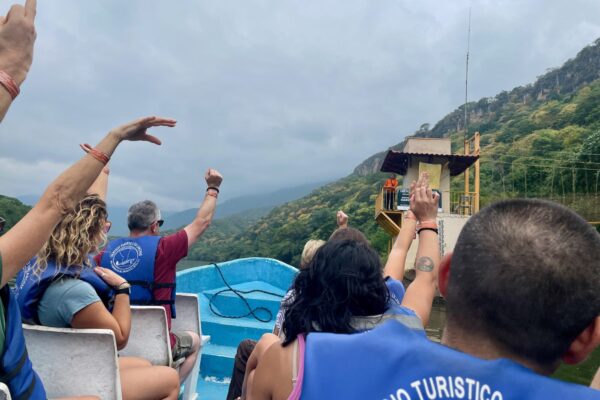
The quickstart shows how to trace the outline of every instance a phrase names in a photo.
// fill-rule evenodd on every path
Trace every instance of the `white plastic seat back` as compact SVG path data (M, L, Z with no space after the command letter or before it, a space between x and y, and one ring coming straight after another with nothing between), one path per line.
M172 318L172 331L191 331L201 336L201 329L198 296L199 295L186 293L176 293L176 312L177 318Z
M140 357L149 361L154 365L160 365L167 366L171 365L171 355L170 342L166 317L166 312L162 306L131 306L131 329L128 342L125 348L120 351L120 355Z
M0 400L11 400L11 396L8 388L4 383L0 383Z
M196 398L196 388L199 375L202 349L202 346L210 340L210 336L202 336L198 294L176 293L176 312L177 318L172 319L172 331L190 331L196 333L201 339L201 346L196 363L190 374L184 383L185 387L182 400L192 400Z
M49 398L88 395L95 395L107 400L121 400L121 390L115 337L111 330L103 329L86 329L56 328L23 324L24 334L29 355L35 370L39 375Z

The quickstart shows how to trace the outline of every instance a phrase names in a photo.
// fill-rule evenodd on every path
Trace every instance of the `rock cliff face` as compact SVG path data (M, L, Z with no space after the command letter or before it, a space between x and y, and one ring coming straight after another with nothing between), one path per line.
M383 161L385 156L386 152L381 152L372 156L360 164L354 169L353 174L360 176L367 176L378 172L381 167Z

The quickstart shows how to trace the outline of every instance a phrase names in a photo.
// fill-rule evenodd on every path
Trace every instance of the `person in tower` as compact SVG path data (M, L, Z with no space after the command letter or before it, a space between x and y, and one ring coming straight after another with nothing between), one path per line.
M395 174L391 174L389 178L385 182L384 186L385 202L384 208L387 210L394 210L394 205L396 193L396 189L398 185L398 181Z
M223 178L217 170L209 169L204 176L207 186L205 196L194 220L176 233L163 237L159 235L163 220L159 209L154 202L147 200L134 204L129 208L128 219L129 237L113 240L95 257L97 264L115 272L131 283L131 305L163 305L166 309L174 365L178 366L180 381L185 380L195 364L200 346L200 339L195 332L171 332L171 318L176 318L175 299L175 279L177 262L186 257L189 249L209 227L214 215L220 186Z
M389 321L371 331L358 335L323 333L308 333L304 351L297 351L298 361L294 366L292 359L281 356L281 348L270 346L256 371L250 399L312 399L335 398L504 400L509 399L572 399L585 400L600 399L600 392L587 387L549 378L561 363L576 364L586 359L600 344L600 235L583 219L567 208L547 200L517 199L494 203L471 217L460 233L453 253L432 265L417 260L417 268L438 270L439 289L447 302L447 321L441 344L435 343L394 321ZM292 370L299 370L292 397ZM431 196L429 189L420 195Z

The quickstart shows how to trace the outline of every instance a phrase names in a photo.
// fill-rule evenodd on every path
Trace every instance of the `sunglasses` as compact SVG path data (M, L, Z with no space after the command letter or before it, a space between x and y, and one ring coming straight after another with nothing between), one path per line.
M159 227L162 227L163 223L164 225L164 220L160 219L162 220L158 220L156 221Z

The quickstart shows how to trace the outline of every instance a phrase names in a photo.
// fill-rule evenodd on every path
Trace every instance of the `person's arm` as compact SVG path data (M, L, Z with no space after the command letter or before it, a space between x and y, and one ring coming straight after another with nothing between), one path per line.
M439 246L438 233L428 229L420 229L419 234L419 242L415 264L416 277L407 289L401 305L411 309L421 318L424 327L428 323L437 286L437 275L441 257ZM411 198L411 209L420 223L435 223L437 216L439 195L428 186L428 174L423 174L416 186L414 194Z
M131 326L131 316L129 294L116 294L112 312L108 311L102 302L96 302L85 307L74 315L70 325L74 328L85 329L109 329L114 332L117 346L119 350L124 348L128 342ZM116 289L129 287L127 281L111 270L99 267L93 269L108 285Z
M210 169L205 173L205 178L207 185L207 190L203 201L198 211L194 220L183 229L186 231L188 239L188 248L190 248L207 229L212 221L216 208L217 200L219 189L223 179L222 175L216 169Z
M248 389L252 381L252 377L257 366L263 362L266 352L274 345L280 346L281 342L278 337L273 334L263 334L263 335L254 348L248 360L247 360L244 378L242 386L242 393L241 398L245 399L248 393Z
M389 254L384 270L384 277L388 276L393 279L401 281L404 276L406 258L411 245L414 239L416 226L416 218L413 213L409 210L405 214L400 231Z
M94 182L90 187L87 192L89 194L95 194L99 196L105 202L107 198L108 185L109 175L110 171L108 166L105 166L102 171Z
M253 374L249 377L246 398L250 400L270 400L274 398L287 398L293 390L292 375L292 360L293 356L289 350L293 351L293 344L289 345L284 348L280 343L273 343L264 353L255 369Z
M64 172L49 186L37 204L10 230L0 237L0 253L3 267L2 271L1 286L5 284L35 255L48 239L57 223L62 219L64 214L70 211L85 194L105 165L89 154L85 156ZM146 117L122 126L111 131L106 136L95 148L110 157L118 145L124 140L135 141L147 141L160 145L158 138L147 134L146 130L151 127L164 126L173 127L177 121L156 117Z
M36 0L27 0L23 6L15 4L11 8L6 16L0 16L0 70L7 74L12 80L17 87L20 87L26 78L32 62L33 54L33 49L36 36L34 21L36 13ZM6 90L4 86L0 86L0 121L3 119L13 101L12 95Z
M590 385L591 388L598 390L600 390L600 367L599 367Z

